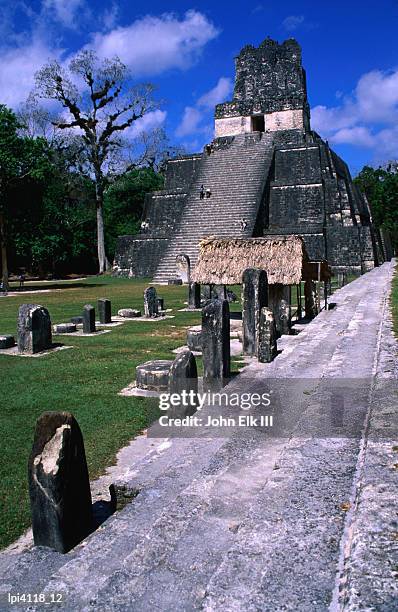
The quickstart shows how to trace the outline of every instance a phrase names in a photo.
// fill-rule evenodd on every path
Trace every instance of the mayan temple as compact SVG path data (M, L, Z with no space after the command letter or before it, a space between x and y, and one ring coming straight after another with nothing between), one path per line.
M360 274L379 264L385 257L383 241L372 225L369 204L353 183L347 165L310 126L310 109L307 96L305 71L302 66L301 46L292 38L280 44L267 38L258 48L249 45L243 48L236 59L236 73L233 100L215 106L215 139L204 147L203 153L184 156L167 162L165 189L147 195L143 217L145 231L136 236L123 236L119 238L114 265L114 274L130 276L149 276L157 283L164 283L177 276L176 257L182 253L189 255L192 266L197 260L200 239L207 236L238 238L295 234L303 237L309 257L312 261L326 260L335 272L351 271Z

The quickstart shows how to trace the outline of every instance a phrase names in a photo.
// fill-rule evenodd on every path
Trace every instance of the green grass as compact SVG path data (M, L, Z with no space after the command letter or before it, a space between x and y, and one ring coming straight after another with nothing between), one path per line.
M398 265L395 269L395 274L393 280L391 298L392 311L393 323L394 332L398 337Z
M116 394L134 380L136 365L155 358L173 359L172 349L185 343L187 327L200 323L200 313L178 312L187 296L187 287L166 286L158 288L158 294L165 299L166 308L173 308L174 318L155 323L147 322L127 322L108 333L94 337L69 337L55 336L55 340L75 347L38 358L29 358L0 355L0 390L1 395L0 430L2 449L0 464L0 502L1 508L0 547L6 546L22 533L30 524L29 504L27 485L27 463L32 443L36 418L44 411L65 410L73 413L82 428L91 479L96 478L106 467L114 462L117 451L157 417L157 406L154 400L130 397L121 397ZM112 313L123 307L143 308L143 290L149 283L148 279L131 280L108 277L94 277L83 281L35 283L30 288L60 289L56 291L0 298L0 333L15 335L17 314L20 304L30 302L48 307L53 324L68 321L71 316L81 314L83 304L92 303L95 307L97 298L106 297L112 300ZM240 309L237 303L232 309Z

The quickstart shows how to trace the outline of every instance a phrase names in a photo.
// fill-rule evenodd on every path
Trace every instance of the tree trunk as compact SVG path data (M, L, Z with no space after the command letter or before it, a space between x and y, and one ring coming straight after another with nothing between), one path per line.
M9 291L9 283L8 262L7 255L6 236L5 223L4 216L2 212L0 212L0 236L1 250L2 272L2 281L4 290Z
M98 253L99 273L101 274L110 269L110 265L106 256L105 247L104 227L103 216L103 191L100 182L97 177L96 184L96 200L97 222L97 247Z

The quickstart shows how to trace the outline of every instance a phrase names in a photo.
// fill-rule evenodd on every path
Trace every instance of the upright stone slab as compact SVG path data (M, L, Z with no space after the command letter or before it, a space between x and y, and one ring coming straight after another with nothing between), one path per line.
M51 348L52 344L51 321L49 313L47 309L37 304L22 304L19 309L17 329L17 340L19 353L34 354Z
M67 412L46 412L37 420L33 446L29 461L28 471L34 545L47 546L63 554L69 551L90 533L92 526L92 505L89 478L86 461L83 439L79 426L73 415Z
M96 331L95 318L95 310L92 305L86 304L83 309L83 333L93 333Z
M158 317L158 308L157 293L155 287L147 287L144 292L144 311L145 317Z
M203 376L203 386L205 390L219 390L226 384L230 374L230 327L229 306L227 300L212 300L202 311L202 338Z
M305 313L307 319L313 319L318 314L317 310L316 287L315 283L311 280L306 280L304 284Z
M183 283L190 283L190 257L186 254L179 254L176 258L176 265L177 273L179 277Z
M190 284L189 282L188 299L188 307L191 309L199 309L201 305L201 289L200 284L195 282L191 282Z
M259 320L261 308L268 305L268 286L267 273L263 270L253 268L244 271L242 279L242 320L243 342L243 354L253 356L257 354L257 344Z
M226 286L224 285L213 285L212 290L212 299L217 299L222 300L227 299L227 293Z
M158 312L164 310L164 298L157 297Z
M277 336L285 335L290 333L291 324L290 291L290 287L282 284L273 284L269 286L268 297L268 306L272 311L274 316L276 328Z
M277 353L277 334L274 316L272 310L266 307L263 307L260 312L259 328L257 352L258 361L262 363L267 363L272 361L275 357Z
M188 348L177 355L170 369L169 376L168 390L169 394L177 394L181 396L186 391L187 405L172 407L168 410L168 416L173 418L182 417L194 414L197 407L198 379L196 360L192 352Z
M108 324L112 322L111 309L111 301L108 299L99 299L98 304L99 320L101 324Z

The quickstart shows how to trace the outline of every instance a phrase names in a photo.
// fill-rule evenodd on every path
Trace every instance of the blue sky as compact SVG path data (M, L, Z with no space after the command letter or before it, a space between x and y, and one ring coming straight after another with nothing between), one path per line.
M163 125L172 143L182 144L189 150L198 150L212 138L214 103L230 99L234 75L234 58L244 44L259 44L267 35L280 41L294 36L303 47L303 62L307 72L308 91L312 114L312 125L349 164L354 175L365 163L378 164L398 157L398 0L336 1L332 2L287 0L197 2L173 1L168 2L135 0L0 0L0 101L16 109L32 89L34 72L53 57L65 62L83 47L92 48L104 56L118 55L130 68L136 80L153 82L157 87L157 96L164 101L160 109L147 118L145 127Z

